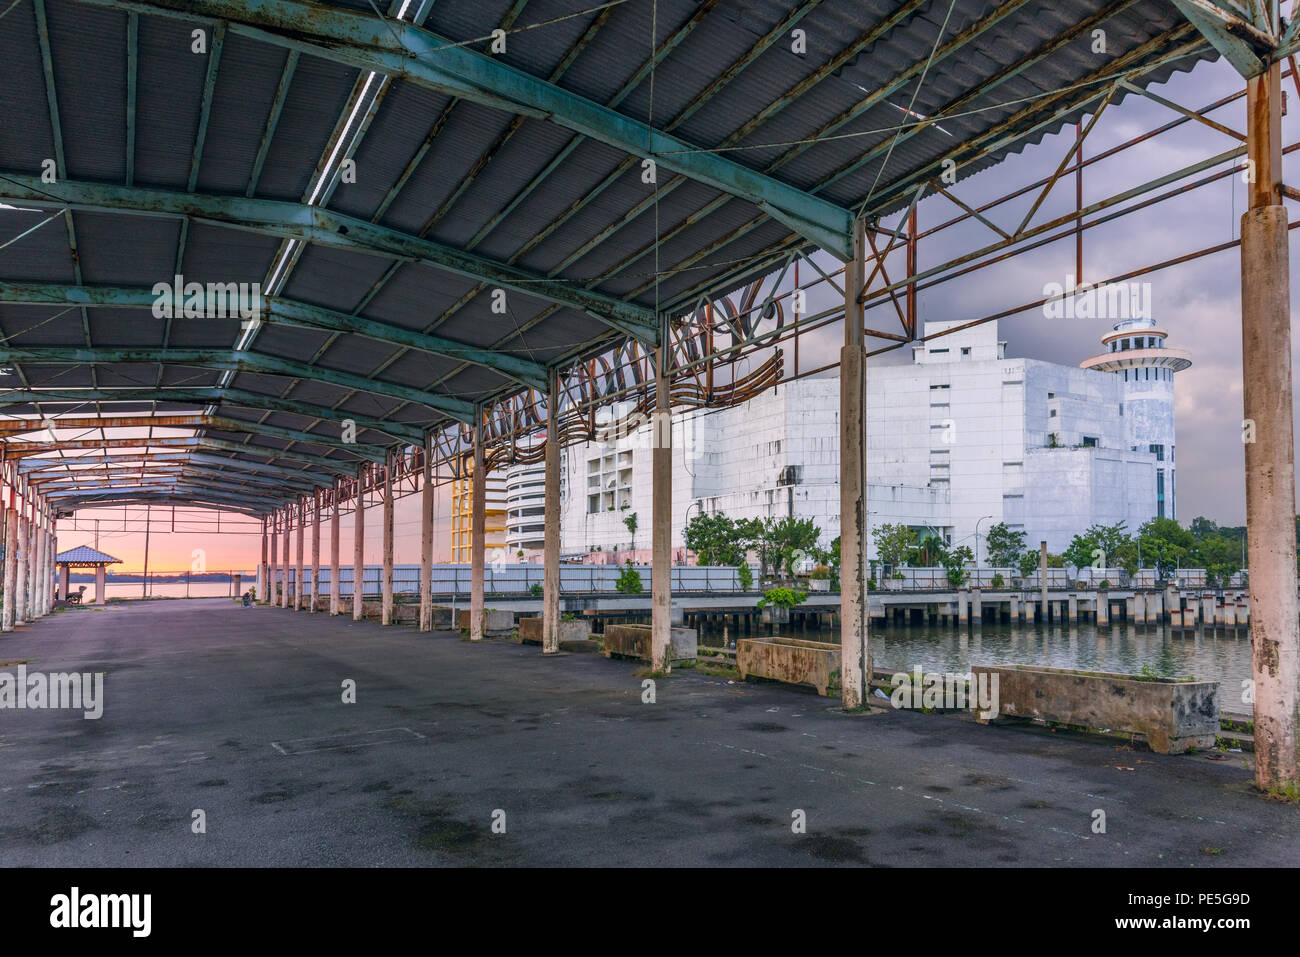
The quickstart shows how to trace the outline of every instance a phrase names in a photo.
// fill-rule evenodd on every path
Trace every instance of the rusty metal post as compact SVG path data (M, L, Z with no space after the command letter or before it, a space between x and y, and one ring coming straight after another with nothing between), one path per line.
M336 478L330 494L331 511L330 520L330 565L329 610L330 616L337 616L340 611L340 587L341 565L340 542L340 518L341 482Z
M307 500L305 496L300 496L298 500L298 519L296 531L296 560L294 598L294 610L302 610L305 604L305 585L304 538L306 520Z
M1259 788L1272 791L1300 786L1297 727L1300 722L1300 608L1297 601L1296 515L1288 237L1288 217L1281 198L1280 66L1275 63L1263 75L1247 80L1247 155L1254 177L1249 189L1249 206L1241 221L1241 277L1244 413L1250 438L1245 445L1247 533L1254 691L1255 781Z
M652 671L667 672L671 667L671 542L672 520L672 428L668 370L670 343L666 324L660 319L660 344L654 353L655 371L655 406L652 418L652 554L651 587L652 609L650 666Z
M268 517L263 517L261 539L261 561L259 567L257 585L257 598L259 604L266 604L269 584L268 547Z
M471 485L472 502L471 513L471 585L469 637L471 641L480 641L483 637L482 622L484 611L486 490L487 480L484 451L483 417L480 410L475 415Z
M842 705L846 710L865 706L866 687L871 671L869 600L867 588L868 521L866 459L866 357L862 298L864 294L866 242L864 220L854 222L853 258L846 266L844 274L845 291L844 340L840 360L840 496L841 568L841 647Z
M313 509L311 539L311 561L312 565L311 580L311 587L308 593L308 613L315 613L320 590L319 586L320 572L320 527L321 493L319 489L312 494Z
M553 368L548 375L547 422L545 445L544 504L543 606L542 654L553 654L559 652L560 588L560 455L558 404L559 400L558 372Z
M392 474L393 468L393 458L391 454L386 458L384 465L383 504L382 512L383 536L381 584L381 623L386 626L392 624L394 611L394 510Z
M426 632L433 629L432 600L433 529L435 498L432 463L433 442L430 435L425 434L422 451L421 525L421 551L419 601L419 630Z
M364 513L366 466L361 464L358 468L356 499L354 510L354 543L352 615L354 621L360 621L363 617L365 564L364 557L365 518Z

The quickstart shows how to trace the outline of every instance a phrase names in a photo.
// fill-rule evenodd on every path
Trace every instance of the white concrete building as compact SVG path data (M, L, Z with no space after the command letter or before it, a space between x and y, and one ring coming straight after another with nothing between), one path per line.
M1164 347L1165 333L1150 319L1130 319L1103 338L1104 353L1076 366L1006 356L994 322L914 345L911 365L873 365L868 372L868 506L871 526L899 522L971 547L984 561L984 533L999 521L1058 552L1090 524L1126 522L1131 531L1153 516L1175 517L1173 375L1191 364L1185 353ZM673 548L683 548L683 525L698 511L735 517L811 517L821 528L823 545L839 536L839 382L825 376L782 384L741 407L677 417L673 438ZM569 557L629 550L633 543L623 519L638 514L637 551L649 555L651 435L648 426L617 442L572 447L565 455L562 551ZM926 323L927 336L959 323Z
M506 551L512 555L520 551L540 551L544 545L545 463L541 462L536 464L511 466L505 470Z

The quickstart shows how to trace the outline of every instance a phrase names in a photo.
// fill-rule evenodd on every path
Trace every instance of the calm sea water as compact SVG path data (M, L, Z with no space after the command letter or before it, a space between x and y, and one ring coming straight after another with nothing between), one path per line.
M1144 628L1079 626L1075 628L998 625L987 624L967 632L952 628L916 626L873 629L870 639L875 668L909 672L918 665L926 672L963 673L973 665L1020 664L1137 674L1144 666L1163 675L1222 681L1222 709L1229 711L1250 710L1238 702L1243 681L1251 677L1251 647L1248 632L1173 632L1164 627ZM788 636L839 643L838 631L797 629L784 632ZM710 629L700 638L704 644L721 645L721 630Z

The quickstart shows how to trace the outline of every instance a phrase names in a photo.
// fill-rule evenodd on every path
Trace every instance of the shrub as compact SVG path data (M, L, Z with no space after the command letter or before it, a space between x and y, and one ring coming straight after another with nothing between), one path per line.
M828 566L819 564L812 569L808 577L813 580L829 580L831 577L831 570Z
M1099 589L1108 589L1112 586L1108 579L1103 579L1098 586Z
M637 595L643 593L643 584L639 572L633 567L630 558L616 583L617 591L624 594Z
M764 593L763 597L758 600L757 607L762 608L770 604L788 608L794 607L802 603L806 597L806 593L790 588L779 587L770 589Z
M1005 579L1001 573L995 573L991 581L991 587L996 588L1005 588Z
M738 566L737 573L740 587L742 591L748 591L752 588L754 578L752 570L747 563L743 563Z
M534 597L539 598L543 597L544 589L542 584L535 583L529 587L530 594Z

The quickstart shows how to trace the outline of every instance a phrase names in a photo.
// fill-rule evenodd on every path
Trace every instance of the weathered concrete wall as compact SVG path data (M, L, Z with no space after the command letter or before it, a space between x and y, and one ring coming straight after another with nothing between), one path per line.
M837 695L840 681L841 650L839 645L828 643L778 637L742 639L737 642L737 667L743 679L751 675L796 684L810 684L823 696Z
M602 637L604 654L607 658L615 655L650 661L650 625L607 625ZM671 631L671 661L695 660L698 653L698 636L695 628L673 627Z
M559 635L558 641L577 641L587 639L590 635L590 623L582 620L560 620L557 624ZM544 627L543 618L521 618L518 623L519 640L524 643L537 644L542 644L544 639Z
M1191 747L1212 747L1219 727L1218 681L1187 682L1138 680L1129 675L1021 666L995 667L975 666L971 673L997 675L1000 718L1035 718L1058 723L1084 726L1094 729L1143 735L1154 752L1181 753Z

